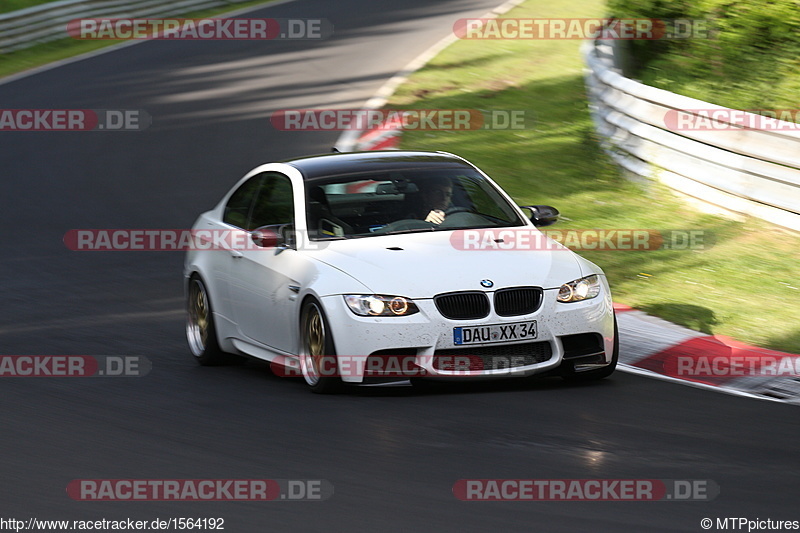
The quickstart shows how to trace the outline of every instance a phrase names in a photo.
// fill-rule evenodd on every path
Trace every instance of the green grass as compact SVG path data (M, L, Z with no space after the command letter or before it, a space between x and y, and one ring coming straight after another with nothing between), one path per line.
M800 4L795 0L738 0L734 2L726 0L608 0L608 12L623 17L641 17L691 19L702 21L708 32L688 39L637 41L626 41L633 68L629 74L649 85L735 109L793 109L797 107L797 95L800 84Z
M125 41L115 40L79 40L68 38L35 45L31 47L0 55L0 77L7 76L47 64L56 61L76 56ZM274 0L254 0L247 2L238 2L228 6L188 13L180 16L187 18L196 18L218 16L231 11L272 2Z
M51 2L52 0L4 0L0 5L0 13L5 13L30 7Z
M665 56L652 61L635 75L643 83L693 98L730 108L750 110L768 109L798 109L797 96L800 89L800 60L792 59L793 64L775 68L775 72L768 76L756 74L755 68L749 77L739 78L724 77L690 66L698 60L678 54ZM774 64L774 58L769 58L767 64ZM763 64L758 70L764 70Z
M585 257L600 265L607 273L616 300L705 333L726 335L763 347L800 353L800 236L751 218L742 223L698 212L659 183L644 185L627 181L599 148L587 107L578 41L515 40L460 41L449 47L398 89L387 106L392 108L525 110L536 118L534 126L526 130L502 131L406 131L401 142L403 148L452 151L471 160L499 182L520 204L552 204L567 217L552 229L624 228L635 229L701 229L716 244L705 250L613 251L580 252ZM544 0L530 0L505 16L512 17L600 17L605 13L603 2L596 0L564 0L558 4Z

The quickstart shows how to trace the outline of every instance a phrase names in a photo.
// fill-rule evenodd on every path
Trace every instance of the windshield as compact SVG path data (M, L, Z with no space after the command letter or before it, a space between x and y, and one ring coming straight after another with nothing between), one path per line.
M515 210L485 178L473 169L419 169L358 176L313 179L306 183L306 200L309 235L312 240L365 237L398 233L428 232L459 229L521 226L526 224Z

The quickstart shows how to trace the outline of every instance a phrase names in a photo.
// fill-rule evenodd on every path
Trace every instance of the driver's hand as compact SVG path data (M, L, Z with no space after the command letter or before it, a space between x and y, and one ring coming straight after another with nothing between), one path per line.
M441 210L435 209L437 210L431 210L424 221L436 224L440 224L444 221L445 217L445 212Z

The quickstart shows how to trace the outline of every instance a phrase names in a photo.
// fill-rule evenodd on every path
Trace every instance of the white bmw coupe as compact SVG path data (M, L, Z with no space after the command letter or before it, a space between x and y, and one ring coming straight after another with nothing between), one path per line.
M618 359L618 335L608 282L600 268L552 240L536 228L555 223L559 211L546 205L519 207L492 179L462 157L440 152L385 151L320 155L259 166L243 177L213 209L200 215L192 230L196 242L185 258L186 330L190 351L201 365L215 365L241 354L265 360L285 375L301 375L314 392L332 392L344 385L403 379L422 386L433 381L522 377L537 374L558 375L571 380L598 380L613 373Z

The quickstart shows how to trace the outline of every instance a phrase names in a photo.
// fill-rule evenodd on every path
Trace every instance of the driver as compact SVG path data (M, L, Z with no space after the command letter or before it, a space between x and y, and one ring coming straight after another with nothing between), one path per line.
M421 201L417 210L413 218L418 218L437 225L442 223L445 218L445 212L450 205L453 192L453 185L449 178L445 177L434 177L418 183L421 194Z

